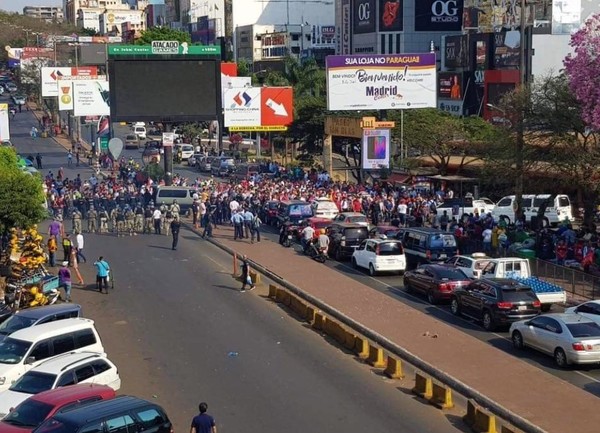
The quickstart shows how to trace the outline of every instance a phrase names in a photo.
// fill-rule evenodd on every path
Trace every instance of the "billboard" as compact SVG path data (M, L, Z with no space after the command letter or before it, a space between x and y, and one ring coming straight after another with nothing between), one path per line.
M0 106L0 140L10 140L9 119L9 111L8 104L2 103Z
M350 0L342 0L342 10L341 33L340 37L341 43L341 50L340 54L345 55L351 54L351 10Z
M59 111L73 110L73 90L72 81L68 80L58 80L57 84L59 93L58 102L58 107Z
M371 33L375 32L376 11L375 8L375 0L353 0L353 33L358 34Z
M291 87L249 87L241 89L226 89L223 97L224 119L224 126L229 127L279 126L289 125L293 120L293 92Z
M463 30L476 30L482 33L489 33L499 31L503 29L517 28L520 24L521 2L516 0L464 0L463 17ZM526 20L528 24L532 24L533 20L533 16L526 7Z
M105 80L73 80L73 110L75 116L98 116L110 114L109 95L109 83Z
M459 31L462 29L463 7L463 0L419 0L415 2L415 31Z
M198 56L194 57L190 54L179 54L169 59L138 58L119 54L109 59L109 73L111 88L111 117L113 121L189 121L193 122L214 120L219 117L221 94L221 73L218 59ZM198 47L205 49L209 47Z
M552 0L552 10L551 14L552 18L552 34L571 34L578 30L581 25L581 0Z
M494 47L494 67L497 68L516 67L520 65L520 32L516 30L494 33L493 39Z
M438 98L444 99L457 100L463 100L464 90L462 75L461 73L438 72Z
M73 67L41 67L41 79L42 97L55 97L59 96L58 82L62 77L76 75L89 76L93 76L97 75L97 69L94 65L93 67L81 67L77 68Z
M403 31L403 0L379 0L379 32L388 32Z
M438 109L440 110L456 116L463 116L463 100L438 100Z
M423 54L375 55L331 56L326 57L327 77L328 110L345 110L396 109L436 107L436 60L435 53Z
M368 170L372 169L389 168L390 150L390 129L363 129L362 148L362 168Z
M469 58L468 35L458 35L454 36L445 36L444 40L443 63L444 67L449 69L464 68L469 66Z

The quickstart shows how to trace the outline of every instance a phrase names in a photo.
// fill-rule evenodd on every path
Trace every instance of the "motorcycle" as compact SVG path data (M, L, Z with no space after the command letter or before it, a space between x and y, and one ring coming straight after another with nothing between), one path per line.
M327 254L325 250L320 248L319 245L318 239L313 239L307 243L304 249L304 253L316 261L320 263L324 263L328 258Z
M279 239L280 244L287 248L291 247L292 243L297 227L290 224L291 223L286 223L281 227L280 234L280 241Z

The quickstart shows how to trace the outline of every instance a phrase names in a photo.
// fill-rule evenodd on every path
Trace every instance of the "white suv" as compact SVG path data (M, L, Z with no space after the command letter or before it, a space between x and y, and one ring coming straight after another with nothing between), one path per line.
M117 368L104 354L85 352L70 352L45 361L30 370L22 376L7 390L0 393L0 418L6 416L10 410L18 405L32 395L59 387L83 383L107 385L116 391L120 389L121 381Z

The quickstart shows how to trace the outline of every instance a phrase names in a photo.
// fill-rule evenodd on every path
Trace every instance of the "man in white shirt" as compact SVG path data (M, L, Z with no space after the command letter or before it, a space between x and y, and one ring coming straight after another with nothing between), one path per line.
M301 232L301 237L302 235L301 242L304 250L305 249L306 249L307 244L311 241L313 237L315 232L313 228L309 225L307 225Z
M76 252L77 260L81 262L81 258L85 264L87 262L86 258L83 253L84 243L84 238L82 233L80 232L76 232Z
M404 200L401 200L397 207L397 210L401 224L404 226L406 223L406 216L408 209L408 207Z
M153 217L155 234L161 235L161 230L162 214L159 208L156 208L153 213Z
M482 233L483 245L483 249L486 254L490 254L492 250L491 245L492 235L492 231L488 226Z

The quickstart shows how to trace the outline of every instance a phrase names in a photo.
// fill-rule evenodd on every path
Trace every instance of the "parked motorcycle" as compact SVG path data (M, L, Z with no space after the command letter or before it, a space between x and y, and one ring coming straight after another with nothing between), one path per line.
M287 248L291 247L295 232L297 228L290 223L286 221L282 226L280 230L280 238L279 240L280 244Z

